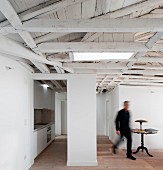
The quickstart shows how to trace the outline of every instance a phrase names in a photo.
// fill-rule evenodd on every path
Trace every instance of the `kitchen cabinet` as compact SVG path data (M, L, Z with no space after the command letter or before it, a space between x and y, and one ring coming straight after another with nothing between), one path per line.
M49 125L42 128L38 130L35 130L34 133L34 151L33 154L35 159L49 144L54 140L55 136L55 124L50 124L52 125ZM49 126L51 126L51 139L48 143L47 140L47 130Z

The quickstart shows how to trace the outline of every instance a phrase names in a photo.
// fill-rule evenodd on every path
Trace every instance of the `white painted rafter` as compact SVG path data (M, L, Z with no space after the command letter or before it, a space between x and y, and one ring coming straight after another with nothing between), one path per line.
M122 71L119 69L109 69L111 70L107 69L100 69L96 68L98 69L74 69L74 73L79 74L109 74L107 75L112 74L122 74Z
M18 26L22 27L22 23L19 17L12 6L9 1L5 0L1 0L3 4L3 6L0 6L0 10L8 20L14 28ZM35 49L37 46L34 40L29 32L25 31L21 31L19 34L28 46L36 53L37 53L39 58L43 56L41 52L40 54L40 51L36 51ZM40 63L42 62L37 63L36 61L31 60L32 63L33 61L33 63L41 72L46 73L50 73L50 71L46 65L45 63ZM59 64L59 62L53 62L56 67L61 67L62 64Z
M108 79L108 74L100 83L98 86L98 93L102 93L103 89L103 85L106 80Z
M63 67L69 67L75 69L123 69L127 68L126 63L63 63Z
M58 1L54 3L51 3L53 4L47 6L34 11L35 10L30 11L32 10L26 11L26 13L25 14L20 16L21 20L23 21L28 20L35 17L40 17L45 16L65 8L73 5L87 1L90 1L88 0L60 0L62 1Z
M163 80L163 77L158 77L160 76L155 77L157 76L143 75L122 75L121 78L127 78L128 76L129 79L142 80L157 80L155 81Z
M37 50L44 53L48 53L67 52L136 52L143 51L141 52L148 51L162 51L163 49L163 44L156 44L150 49L146 47L145 43L127 42L98 42L100 43L94 42L66 42L60 43L53 42L49 43L40 43L36 49Z
M123 82L129 82L133 83L131 82L139 83L163 83L163 79L161 80L152 80L146 79L148 80L143 79L145 80L133 79L124 79ZM163 84L162 84L162 85L163 85Z
M61 84L57 81L55 80L50 81L58 88L62 90L63 90L63 88Z
M145 55L145 52L136 52L138 53L133 53L135 54L131 57L133 58L130 58L130 60L127 65L128 68L132 68L134 64L134 62L135 64L137 60L138 61L141 57ZM149 58L148 57L148 59L149 59ZM132 59L133 59L133 60L132 61Z
M158 87L163 87L163 83L154 83L150 82L152 83L148 82L143 82L145 83L141 82L125 82L127 83L124 82L120 85L126 85L139 86L158 86L156 87L160 86Z
M79 20L81 19L68 19L64 20L50 19L33 19L23 23L23 26L18 25L15 27L15 31L17 32L22 31L35 32L162 32L163 30L163 26L162 19L136 18L129 19L129 18L119 18L117 19L94 19L96 20L85 19ZM2 31L8 31L12 30L13 33L11 26L7 26L2 29L1 27Z
M43 73L50 73L50 69L48 68L46 64L39 63L37 62L33 62L34 65Z
M91 33L93 34L89 36L90 33L87 33L83 38L81 41L82 42L89 42L93 41L103 34L103 32L100 33L98 32L94 33Z
M139 69L141 70L128 70L124 71L124 73L131 74L136 74L149 75L154 75L152 76L157 75L163 75L163 70L143 70Z
M54 11L58 11L67 7L73 5L87 1L90 1L88 0L63 0L59 1L53 0L49 0L51 1L46 2L32 8L27 10L20 14L19 13L19 17L22 22L28 20L29 20L36 17L42 17L50 14L56 12ZM9 25L9 23L7 20L5 21L1 23L0 24L0 28L1 26L3 27Z
M152 37L150 39L146 44L146 45L148 48L152 48L155 43L163 37L163 32L156 32L158 33L154 33L156 34Z
M22 25L21 21L19 17L12 6L9 1L5 0L1 0L1 3L3 3L3 6L0 7L0 10L8 20L14 28L17 26L22 26ZM31 49L36 48L36 44L29 32L23 31L24 32L20 32L19 34L25 42ZM37 62L31 60L32 63L33 61L33 63L40 71L44 73L48 73L50 72L48 68L45 64L41 63L37 63Z
M151 69L163 70L163 65L157 65L160 63L162 63L163 64L163 58L155 57L142 57L137 60L134 60L134 63L138 63L138 64L130 66L130 67L126 64L128 64L127 61L123 62L113 63L114 62L106 63L63 63L63 67L66 67L74 69L81 69L79 70L86 69L84 70L91 69L106 70L106 69L110 70L117 69L121 69L123 73L123 71L133 68L136 69L140 69L153 70ZM150 64L148 64L144 65L144 63L148 63L146 62L153 63L152 65ZM143 66L142 64L140 63L143 63Z

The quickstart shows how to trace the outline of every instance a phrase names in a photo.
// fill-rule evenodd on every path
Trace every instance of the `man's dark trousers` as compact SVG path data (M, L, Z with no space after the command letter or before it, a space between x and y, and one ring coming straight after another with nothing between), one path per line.
M124 136L127 140L127 156L130 156L132 153L132 148L131 150L132 146L132 141L131 134L130 130L126 130L128 131L120 131L121 135L120 134L120 139L116 142L115 147L117 148L122 141Z

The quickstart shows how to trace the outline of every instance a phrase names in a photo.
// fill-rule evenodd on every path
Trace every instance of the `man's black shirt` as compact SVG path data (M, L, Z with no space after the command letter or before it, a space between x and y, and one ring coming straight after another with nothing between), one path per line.
M130 125L129 127L130 121L130 115L129 111L125 111L125 109L123 109L118 112L115 122L116 124L116 128L117 132L118 130L123 132L124 131L130 131Z

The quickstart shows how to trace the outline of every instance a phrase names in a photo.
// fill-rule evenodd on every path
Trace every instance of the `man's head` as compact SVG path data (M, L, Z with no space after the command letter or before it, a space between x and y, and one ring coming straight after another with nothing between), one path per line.
M129 106L129 101L124 101L124 109L127 110L128 110Z

